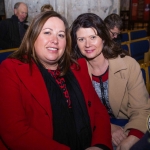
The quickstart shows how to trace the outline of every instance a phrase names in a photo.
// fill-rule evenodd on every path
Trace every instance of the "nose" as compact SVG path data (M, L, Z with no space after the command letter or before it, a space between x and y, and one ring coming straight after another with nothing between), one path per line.
M117 38L117 35L114 35L114 38Z
M87 39L85 41L85 47L90 47L90 41L91 40Z
M57 44L58 42L58 37L56 35L52 35L51 40L52 43Z
M27 17L27 13L22 13L22 17L25 18Z

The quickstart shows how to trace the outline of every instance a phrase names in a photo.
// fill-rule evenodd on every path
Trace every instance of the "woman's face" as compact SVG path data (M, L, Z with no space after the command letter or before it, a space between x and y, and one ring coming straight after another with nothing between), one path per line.
M58 62L64 53L65 52L66 42L65 26L63 22L63 21L56 17L50 17L45 23L39 35L34 44L35 51L36 55L41 63L48 69L55 70L57 69L58 63Z
M103 47L103 40L98 36L97 35L97 31L93 28L79 28L76 33L77 39L77 44L83 56L84 56L89 59L93 59L100 55L102 51Z

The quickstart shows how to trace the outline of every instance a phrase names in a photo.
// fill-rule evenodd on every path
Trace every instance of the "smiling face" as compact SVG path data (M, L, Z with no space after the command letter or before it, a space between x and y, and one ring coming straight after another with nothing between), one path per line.
M45 66L45 68L53 70L56 70L58 65L58 62L64 53L65 52L66 42L65 26L62 20L56 17L50 17L45 23L41 31L34 44L35 51L36 55L41 63Z
M97 31L93 28L79 28L76 33L77 37L77 44L80 50L80 51L84 57L85 56L88 59L94 59L100 55L102 51L103 47L103 40L97 35Z

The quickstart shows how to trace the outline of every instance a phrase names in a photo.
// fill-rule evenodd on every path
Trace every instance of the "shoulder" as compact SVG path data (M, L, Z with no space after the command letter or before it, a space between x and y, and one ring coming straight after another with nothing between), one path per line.
M88 79L89 77L89 75L87 65L87 61L83 58L81 58L77 60L78 66L75 64L74 63L71 67L71 69L74 74L79 80L80 77L83 81L83 79Z
M13 21L12 18L7 18L1 21L2 23L9 22Z
M5 78L5 76L8 76L6 77L11 76L15 74L15 70L19 67L16 65L16 60L13 60L9 58L8 58L4 60L3 60L0 65L0 78Z
M81 58L76 61L80 64L79 65L83 66L87 64L86 59L82 58Z
M3 68L7 68L10 69L8 68L12 69L18 66L19 62L20 63L22 62L16 59L8 58L4 60L3 60L0 66L0 70L5 69Z
M130 63L138 64L136 60L130 56L120 57L120 54L117 58L111 60L115 62L126 63L127 65L127 63L131 64Z
M113 59L109 59L109 65L111 69L116 71L121 70L134 69L132 68L140 69L140 65L139 64L136 60L129 56L126 56L122 58L119 56L117 58Z
M78 71L80 70L80 71L87 68L87 61L84 58L81 58L77 60L77 64L74 63L71 65L71 69ZM77 64L79 64L77 65Z
M138 62L133 58L129 56L124 56L126 57L122 58L125 63L126 64L128 68L133 69L138 69L139 71L140 67L140 66Z
M12 26L12 24L13 20L11 18L7 18L7 19L0 21L0 26Z
M123 59L126 63L129 62L130 63L131 62L137 64L139 63L135 60L135 59L130 56L126 56L120 59Z
M71 68L73 71L76 71L76 72L84 72L85 71L86 72L86 71L89 71L87 70L87 61L84 58L80 58L77 60L77 64L74 63L71 65ZM77 65L77 64L79 64Z

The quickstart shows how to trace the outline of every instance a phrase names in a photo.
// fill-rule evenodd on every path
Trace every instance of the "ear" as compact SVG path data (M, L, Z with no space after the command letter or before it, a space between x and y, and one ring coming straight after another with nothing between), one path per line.
M14 9L14 13L16 16L17 12L17 9Z

